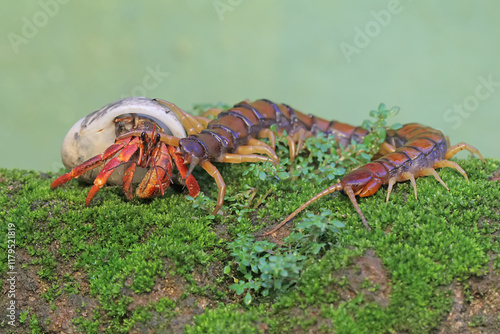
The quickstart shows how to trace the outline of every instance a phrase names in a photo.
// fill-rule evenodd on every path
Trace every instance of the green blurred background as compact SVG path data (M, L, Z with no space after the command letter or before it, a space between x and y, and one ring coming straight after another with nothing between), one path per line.
M449 135L452 143L464 141L478 147L485 156L500 158L499 150L500 64L499 60L500 2L494 1L320 1L208 0L123 2L115 0L95 1L42 0L9 2L0 13L1 24L0 60L2 65L0 97L0 167L54 171L60 169L60 146L67 131L78 119L108 103L126 96L141 95L164 98L188 110L196 103L221 101L232 104L244 99L266 98L287 103L304 112L359 125L380 102L402 107L394 122L420 122L440 129Z

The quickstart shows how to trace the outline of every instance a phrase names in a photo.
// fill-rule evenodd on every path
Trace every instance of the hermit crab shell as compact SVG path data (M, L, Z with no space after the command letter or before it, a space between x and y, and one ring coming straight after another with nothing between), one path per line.
M153 120L156 124L162 128L165 134L174 136L180 138L186 137L186 133L181 123L172 110L154 100L143 97L128 97L109 104L95 111L78 121L68 132L63 142L61 151L62 161L66 168L70 170L95 156L104 152L109 146L113 145L117 136L117 124L115 121L116 116L131 114L136 114L140 117L145 117ZM125 166L119 166L116 170L108 179L108 183L115 184L122 184L122 180ZM79 179L92 183L102 167L96 168L91 170L79 177ZM138 168L134 178L134 182L138 182L144 176L145 172L142 168Z

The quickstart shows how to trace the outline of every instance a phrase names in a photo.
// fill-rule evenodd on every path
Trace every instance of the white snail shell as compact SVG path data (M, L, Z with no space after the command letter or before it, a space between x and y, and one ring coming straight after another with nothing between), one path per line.
M114 120L118 116L128 114L135 114L146 115L150 118L154 119L157 124L162 127L165 134L174 136L180 138L186 137L186 133L181 123L172 110L165 106L151 99L143 97L128 97L109 104L79 120L68 132L63 142L61 151L62 161L66 168L70 170L97 155L102 153L110 146L114 144L116 137L116 124ZM125 166L119 166L108 179L108 183L115 184L122 184L122 180ZM102 165L98 168L92 169L78 178L91 183L95 178L104 165ZM138 182L144 176L145 172L142 168L138 168L134 178L134 182Z

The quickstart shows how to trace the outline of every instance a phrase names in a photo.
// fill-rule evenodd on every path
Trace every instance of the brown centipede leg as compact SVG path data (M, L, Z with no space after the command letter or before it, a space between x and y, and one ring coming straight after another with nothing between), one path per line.
M449 189L447 185L445 183L440 177L437 173L435 169L431 168L427 168L420 171L419 170L418 176L426 176L433 175L449 192Z
M296 145L294 140L291 136L287 135L286 138L289 147L290 161L291 162L292 162L297 154Z
M388 190L386 199L386 203L388 203L392 189L394 185L397 181L398 180L394 177L392 178L390 178L388 184Z
M160 137L160 141L165 143L170 146L179 147L179 138L161 133L159 133Z
M270 143L269 146L274 150L276 147L276 140L275 133L269 129L267 128L262 130L261 130L258 135L258 138L266 138L268 139Z
M215 117L219 115L223 110L218 108L209 108L209 109L202 113L201 116L202 117L207 119L210 117Z
M449 159L459 152L463 150L467 150L473 154L477 154L477 155L483 162L484 164L485 160L479 151L479 150L472 146L463 142L460 143L450 147L446 153L445 158Z
M215 208L212 214L216 215L222 206L224 201L226 186L221 174L215 166L207 160L202 163L201 162L201 167L211 176L214 178L218 187L218 194L217 203Z
M219 211L223 204L225 195L226 186L224 181L220 173L216 167L207 160L201 163L201 167L211 176L214 178L219 189L217 202L216 207L213 212L214 216ZM252 155L228 154L228 153L224 155L222 162L231 163L254 162L258 162L273 161L269 158L264 156L256 155L250 154Z
M401 176L405 179L403 180L410 180L414 189L414 191L415 199L418 200L417 193L417 188L414 175L412 173L408 172L403 172Z
M367 230L371 230L371 228L367 222L367 221L358 204L353 190L349 187L344 187L343 191L347 194L356 210L358 214L361 218L363 223Z
M303 128L301 128L293 137L293 138L297 143L297 154L302 150L303 146L305 140L312 136L312 133L308 131L307 131Z
M254 155L255 153L259 154L263 154L267 156L269 158L267 158L263 156L266 160L271 160L275 165L279 163L279 159L273 151L261 146L241 146L234 152L243 156ZM247 161L243 161L241 162L245 162Z
M184 127L188 135L197 134L201 132L202 130L206 129L206 125L208 124L208 120L201 117L199 121L195 116L191 115L175 105L176 104L160 99L154 99L158 102L166 106L175 113L175 114Z
M286 138L289 147L290 155L290 162L292 162L298 154L298 153L302 148L304 141L304 139L306 139L312 135L308 135L305 129L301 128L292 136L288 135Z
M465 171L456 163L452 161L448 160L441 160L443 161L439 161L434 164L434 168L438 168L449 167L458 170L464 177L467 181L469 181L468 177Z
M248 145L257 146L261 146L266 147L274 151L268 144L257 139L253 138L249 138L249 140L247 142Z
M235 153L240 154L247 155L256 153L261 154L267 155L270 158L275 162L278 163L279 159L274 150L266 144L256 139L252 138L248 140L248 145L238 147Z
M254 162L265 162L269 161L275 164L276 162L269 158L264 156L252 154L234 154L226 153L223 157L222 162L229 163L233 163Z
M206 118L202 116L192 116L195 117L198 122L199 123L205 128L207 127L209 122L210 122L210 119Z

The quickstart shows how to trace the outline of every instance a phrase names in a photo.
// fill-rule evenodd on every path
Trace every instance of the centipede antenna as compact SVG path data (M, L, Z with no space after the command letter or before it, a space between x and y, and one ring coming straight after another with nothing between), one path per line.
M294 217L308 206L323 197L336 191L339 191L343 189L342 184L338 183L327 188L314 196L302 205L270 231L267 232L258 236L260 237L267 236L274 233L283 226Z

